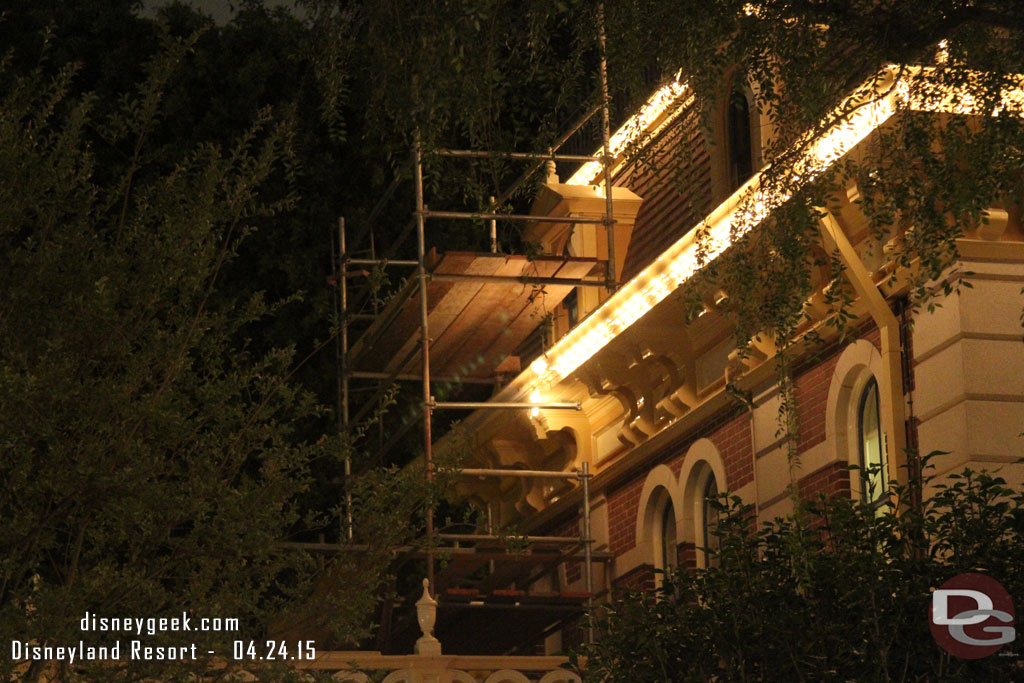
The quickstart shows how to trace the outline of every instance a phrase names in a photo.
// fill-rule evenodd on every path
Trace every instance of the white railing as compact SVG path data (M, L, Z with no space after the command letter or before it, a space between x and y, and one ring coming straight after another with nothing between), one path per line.
M428 579L423 579L423 596L416 602L417 618L422 634L415 644L416 655L383 655L378 652L324 652L311 661L296 665L304 670L335 671L332 680L354 683L371 683L371 677L365 673L389 671L381 683L580 683L580 676L561 668L569 661L563 656L476 656L442 655L442 645L432 633L436 618L437 602L430 596Z
M485 656L433 655L385 655L375 652L356 651L352 652L326 652L309 662L297 665L307 671L334 671L333 680L354 683L369 683L380 678L370 676L387 671L382 683L579 683L581 679L575 674L560 667L567 663L567 658L555 656Z

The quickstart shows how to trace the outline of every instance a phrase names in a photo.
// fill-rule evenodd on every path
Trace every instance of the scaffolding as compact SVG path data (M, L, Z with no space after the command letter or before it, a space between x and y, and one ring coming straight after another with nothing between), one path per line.
M373 237L373 225L395 194L403 176L399 174L378 201L355 241L356 246L369 236L370 258L359 258L349 249L345 219L338 219L336 246L332 247L332 271L337 286L336 313L339 324L336 348L338 369L338 431L343 434L366 418L396 381L415 381L421 383L422 432L426 478L434 479L432 419L436 410L581 410L580 402L493 402L437 401L431 389L432 382L495 383L483 378L432 375L428 291L430 282L481 283L490 285L592 287L614 292L618 285L616 277L609 98L603 20L599 19L600 79L600 103L588 111L545 152L484 151L440 148L432 152L436 157L462 159L503 159L530 162L529 167L499 196L489 198L487 211L430 210L424 196L424 150L417 144L412 151L411 168L416 200L411 219L387 252L378 255ZM429 266L425 227L430 220L484 221L489 229L490 254L498 255L497 222L542 223L566 223L603 226L608 247L603 276L511 275L440 272ZM389 372L352 369L349 325L351 321L373 319L378 327L367 330L360 342L371 347L400 314L403 305L394 303L382 312L375 307L372 316L350 312L349 277L367 272L351 268L414 268L414 277L399 295L402 304L418 294L419 343L399 356ZM534 173L558 163L601 163L603 179L604 211L602 217L560 217L502 212L502 207ZM457 473L460 477L543 478L577 482L582 498L580 536L524 536L526 541L581 548L587 611L593 609L594 589L593 565L595 557L591 532L589 463L583 462L577 471L462 468ZM428 507L425 520L427 577L431 592L436 595L435 556L439 541L459 543L497 541L500 537L489 534L436 534L433 508ZM601 115L601 155L561 154L558 150L600 111ZM377 381L376 387L354 416L350 414L350 379ZM414 229L416 237L416 259L390 258ZM341 534L351 540L353 536L352 500L347 485ZM403 428L385 442L380 431L376 458L381 458L406 434ZM419 352L420 373L403 371ZM352 462L347 455L343 463L346 482L352 475ZM588 641L593 641L593 628L588 626Z

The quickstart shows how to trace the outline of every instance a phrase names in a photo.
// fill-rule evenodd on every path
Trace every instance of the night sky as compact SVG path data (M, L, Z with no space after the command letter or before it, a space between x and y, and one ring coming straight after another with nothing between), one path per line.
M182 0L184 4L190 5L211 16L219 24L223 24L230 20L232 13L232 4L238 4L228 0ZM143 0L143 14L148 13L153 8L168 4L170 0ZM295 9L295 0L264 0L266 7L288 6ZM302 10L296 10L296 14L302 14Z

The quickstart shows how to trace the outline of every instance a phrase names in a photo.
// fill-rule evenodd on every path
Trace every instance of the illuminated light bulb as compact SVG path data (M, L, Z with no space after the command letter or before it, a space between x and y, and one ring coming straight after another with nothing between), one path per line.
M528 400L532 403L538 403L542 402L542 398L539 390L535 389L531 393ZM530 413L533 418L539 417L540 413L540 409L535 407L530 409Z

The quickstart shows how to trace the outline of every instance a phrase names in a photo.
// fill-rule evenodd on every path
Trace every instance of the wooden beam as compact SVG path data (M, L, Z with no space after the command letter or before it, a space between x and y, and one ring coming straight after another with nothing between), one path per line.
M880 330L883 367L882 376L877 378L882 406L882 418L888 454L888 477L906 484L907 479L904 467L906 463L906 432L903 377L899 323L882 294L847 237L843 228L831 213L825 209L819 208L820 218L819 225L822 237L828 247L837 251L845 267L846 274L858 295L866 304L870 315Z

